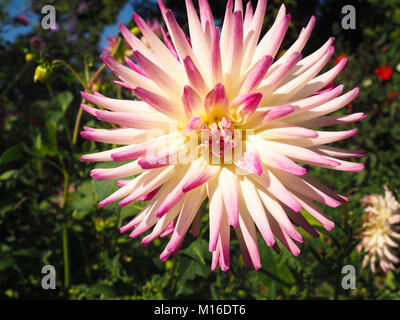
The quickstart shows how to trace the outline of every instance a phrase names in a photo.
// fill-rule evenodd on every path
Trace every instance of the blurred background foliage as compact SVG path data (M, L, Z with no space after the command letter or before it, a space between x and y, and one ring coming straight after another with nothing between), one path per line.
M162 263L159 258L167 239L158 239L146 248L140 248L140 241L118 233L122 223L139 212L143 204L135 203L122 209L114 204L101 209L95 204L116 189L115 181L97 182L88 175L93 165L79 162L80 155L104 149L108 146L81 139L76 133L85 125L108 127L84 114L76 129L76 118L80 116L81 90L97 90L108 96L130 98L130 92L113 84L115 77L102 66L99 56L103 49L100 42L105 26L114 26L123 7L135 10L145 18L161 18L155 1L135 0L57 1L57 31L43 30L38 22L28 21L33 30L9 42L3 34L24 22L7 11L13 1L1 0L0 11L0 115L1 137L0 184L0 298L91 299L400 299L400 271L372 274L369 269L361 269L362 254L355 252L363 216L360 198L371 192L382 193L384 183L399 196L400 178L400 103L399 99L400 77L400 0L337 1L333 0L285 1L288 12L293 16L282 50L289 47L311 15L317 16L317 23L304 53L308 54L318 48L332 35L336 38L334 58L328 67L332 67L335 59L345 55L350 62L336 81L344 84L347 91L358 85L361 90L360 97L338 113L365 112L369 118L352 126L359 130L355 137L338 144L349 149L365 149L369 156L363 159L367 169L358 174L312 169L312 174L341 193L351 196L350 203L335 209L326 208L326 213L335 220L336 228L330 233L317 226L322 235L315 240L305 233L300 257L293 257L284 249L279 256L259 240L263 266L260 271L246 270L243 265L238 242L232 239L230 272L210 272L211 255L208 251L208 216L204 214L201 234L197 239L187 236L178 258ZM57 290L41 290L41 267L47 264L55 265L57 273ZM341 26L341 8L349 3L356 8L357 25L355 30L343 30ZM343 291L341 268L348 264L356 266L357 289ZM174 12L182 26L187 28L184 0L164 1ZM23 14L40 16L42 6L52 1L26 1ZM270 0L265 19L265 31L271 24L282 1ZM210 1L216 20L222 22L226 1ZM128 48L116 37L110 49L114 55L122 57ZM376 69L383 66L390 75L385 77ZM78 81L71 70L76 70L82 81ZM135 33L134 24L131 20L128 25ZM102 167L113 164L98 164Z

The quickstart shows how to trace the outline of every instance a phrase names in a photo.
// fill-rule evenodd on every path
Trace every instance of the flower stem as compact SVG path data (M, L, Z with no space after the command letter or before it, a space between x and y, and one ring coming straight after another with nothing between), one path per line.
M63 247L64 269L64 288L66 293L68 292L69 286L69 277L70 273L69 258L68 235L68 222L67 207L69 191L69 176L66 170L65 169L63 170L64 176L64 181L63 204L64 219L63 228L63 236L62 234L63 240Z
M81 106L84 101L84 99L82 99L77 116L75 120L74 129L73 131L72 142L73 147L76 144L77 140L78 132L80 125L80 123L83 111L82 106Z
M73 134L72 139L72 143L73 147L76 144L77 140L78 132L83 111L82 106L81 108L82 103L86 100L82 99L77 116L76 117ZM101 73L104 69L106 67L104 63L103 63L95 73L88 83L83 84L84 90L90 92L91 88L97 78ZM121 38L119 38L115 46L115 47L111 53L111 56L115 56L114 55L118 49L121 42ZM78 74L77 76L81 79L81 83L83 82L82 78L80 78ZM84 65L87 65L86 61Z
M82 79L82 78L70 64L65 61L60 59L55 59L57 60L53 60L53 64L62 64L68 68L80 83L81 83L85 90L87 90L86 82Z
M1 97L5 97L9 90L12 89L15 84L16 84L27 69L30 64L30 62L29 62L24 65L24 66L14 79L7 87L3 92L2 91Z

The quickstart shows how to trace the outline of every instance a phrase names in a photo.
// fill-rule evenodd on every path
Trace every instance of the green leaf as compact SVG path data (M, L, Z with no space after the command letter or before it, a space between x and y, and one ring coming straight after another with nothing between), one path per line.
M55 123L53 122L48 122L43 132L36 137L35 143L35 147L38 151L40 156L53 155L57 154L58 150L57 139L57 127Z
M1 173L0 180L7 180L11 178L13 176L19 171L17 170L9 170L7 171L2 174Z
M13 258L9 257L1 257L0 260L0 271L2 271L15 265L16 263L16 262Z
M70 194L71 200L71 207L78 212L75 213L75 218L81 219L85 216L82 212L88 213L92 209L95 204L95 190L93 185L91 181L85 181L78 189Z
M180 259L177 273L178 275L179 288L176 295L185 294L190 294L194 291L189 288L189 287L185 285L185 282L189 280L195 280L196 276L200 276L204 278L208 277L211 271L209 266L201 263L196 260L183 256Z
M120 217L123 218L135 216L137 214L143 209L146 203L141 201L138 201L128 206L121 208Z
M63 112L65 112L73 100L73 96L71 92L67 91L63 91L65 92L61 92L57 97L57 100L59 103L61 107Z
M206 264L205 259L206 254L208 254L208 243L205 239L200 238L195 241L191 243L189 247L184 250L182 250L182 253L184 253L203 264Z
M5 151L2 154L0 158L0 165L4 165L8 163L16 160L21 158L22 156L22 154L21 149L19 145L17 145L9 148Z
M117 296L111 284L103 283L100 282L90 287L91 293L95 295L99 295L105 299L114 298Z

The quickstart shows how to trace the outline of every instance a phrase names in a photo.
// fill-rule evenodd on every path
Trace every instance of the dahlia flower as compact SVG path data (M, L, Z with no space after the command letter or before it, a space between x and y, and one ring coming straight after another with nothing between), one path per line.
M91 176L99 180L128 178L117 182L120 189L99 203L101 208L117 200L122 207L140 199L148 201L142 212L121 228L121 232L131 231L130 237L138 237L153 228L142 240L142 245L146 246L158 237L172 236L160 257L162 261L177 255L190 225L194 236L199 235L202 216L202 205L208 198L209 226L209 250L212 254L212 269L229 270L229 256L230 234L234 230L238 238L246 267L261 268L257 237L258 231L267 244L279 252L278 239L295 257L301 253L296 243L304 242L295 225L302 228L313 236L320 235L299 212L302 208L318 220L325 229L332 230L335 223L327 217L313 201L336 207L348 199L330 189L312 177L303 165L312 165L339 171L360 172L364 165L343 160L350 157L363 157L363 151L349 151L325 145L353 136L357 130L339 131L318 131L314 129L362 120L366 116L362 113L334 116L327 115L345 106L358 95L359 89L354 89L342 95L343 85L326 87L346 65L346 59L325 73L318 75L334 54L333 38L329 38L319 50L303 58L301 53L309 38L316 20L312 17L295 42L279 59L275 59L288 27L291 17L282 5L271 28L260 40L267 0L259 0L254 12L250 1L244 9L242 0L228 1L224 20L221 28L215 25L207 0L199 0L199 17L191 0L186 0L189 36L179 27L172 12L159 0L159 4L169 35L160 40L141 17L134 12L133 18L151 48L147 47L124 26L120 25L120 32L134 51L133 60L126 58L129 67L120 64L107 54L102 56L104 63L121 79L120 83L130 90L141 100L120 100L108 98L98 93L81 93L84 99L105 109L101 110L83 104L83 109L100 120L122 126L111 130L87 128L82 132L82 137L99 142L122 145L107 151L82 156L81 161L129 161L115 168L91 170Z
M366 253L361 267L365 268L369 262L373 273L377 272L376 264L379 263L378 265L385 274L389 270L394 270L394 264L399 263L399 258L397 258L393 249L398 247L398 243L393 240L400 239L399 226L394 226L400 222L400 203L397 202L391 191L384 185L385 195L373 194L366 196L362 199L363 205L367 207L363 210L367 214L362 227L361 241L357 247L357 252L365 251Z

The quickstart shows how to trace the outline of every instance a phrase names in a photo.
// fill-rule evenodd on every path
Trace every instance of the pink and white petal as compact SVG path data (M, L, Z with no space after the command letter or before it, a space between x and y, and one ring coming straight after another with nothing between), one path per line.
M300 212L295 212L289 209L284 207L284 209L287 215L293 223L301 227L302 228L313 237L318 238L320 234L319 233L303 216Z
M270 147L276 150L286 156L290 158L304 163L309 164L324 166L335 167L339 166L339 162L331 159L331 158L323 156L306 148L299 147L299 146L282 143L277 142L273 141L265 141L265 145Z
M293 191L297 192L302 195L329 206L334 208L340 206L341 202L328 195L310 183L304 180L304 178L300 178L296 176L288 174L284 172L280 171L272 170L273 172L281 181L289 191L293 194L292 190Z
M288 235L299 243L303 243L302 237L298 231L295 228L280 204L273 196L262 190L258 188L258 194L265 207L268 211L274 218L276 221Z
M285 187L275 175L268 169L264 168L263 174L260 177L256 176L252 176L251 179L258 183L270 193L274 196L293 211L298 212L301 210L301 205Z
M111 111L120 112L144 113L156 113L147 103L141 101L129 100L113 99L106 97L102 95L94 94L93 95L83 91L81 91L82 98L92 103Z
M205 70L210 70L209 61L210 53L208 43L201 25L201 23L198 17L192 1L193 0L185 0L186 4L187 13L189 29L190 37L193 47L193 51L199 60L206 64L205 66ZM206 73L209 74L209 72Z
M220 253L219 256L219 264L222 271L226 271L229 269L230 265L230 251L229 253L230 245L230 226L229 226L227 214L224 212L222 216L220 232L219 240L217 248L217 250L219 246Z
M184 59L188 56L191 58L196 67L204 77L204 72L202 67L189 44L183 31L179 26L176 21L174 16L171 10L166 10L164 19L167 23L168 30L174 44L179 57L181 62L185 60Z
M323 88L335 79L343 69L346 65L348 59L344 58L334 67L328 71L309 81L307 85L302 88L292 99L299 99L307 97L312 94Z
M170 124L170 120L164 115L160 113L136 113L118 112L114 112L106 111L95 109L95 114L98 119L104 121L109 122L123 126L139 129L148 130L158 128L167 132L168 132Z
M356 113L348 115L330 116L324 116L309 120L306 121L299 124L300 125L304 127L311 128L321 128L329 126L345 124L353 123L356 122L361 121L367 118L366 114L359 112L361 113Z
M300 75L310 68L310 67L322 58L333 44L336 38L332 37L328 39L328 40L321 48L306 57L299 62L286 78L284 81L285 83L290 81L296 77Z
M284 15L280 20L275 22L271 29L271 31L266 34L258 44L254 54L253 61L258 61L262 55L269 55L274 59L281 45L286 33L291 19L291 15Z
M187 193L185 196L181 211L178 218L174 231L168 244L166 248L170 252L175 252L178 248L182 242L185 235L189 227L206 197L206 192L205 187L201 187L201 190L193 190Z
M278 88L263 102L274 105L281 104L286 102L290 99L294 97L300 90L306 86L308 82L312 80L323 68L328 62L332 56L335 48L331 47L325 56L310 68L302 74L294 79Z
M136 95L155 109L168 117L173 119L180 120L183 118L183 114L179 105L177 108L176 104L175 99L173 100L157 94L140 87L138 87L132 91L136 94Z
M276 242L271 229L264 209L259 197L256 189L252 181L251 181L245 177L240 182L242 193L242 200L247 208L248 211L255 223L260 233L268 246L271 246ZM242 216L242 210L241 213Z
M252 92L256 90L266 74L273 61L272 57L266 54L256 66L249 74L246 78L241 86L239 95L240 94L246 94Z
M299 139L312 138L316 138L318 135L317 131L305 128L299 126L289 125L282 122L275 121L261 132L257 133L257 136L267 140L272 139L272 140L277 139Z
M210 89L199 71L196 67L189 55L188 57L187 56L184 60L184 64L186 75L189 81L189 83L192 88L196 88L196 90L199 94L201 97L205 97L206 95L210 90Z
M181 83L185 81L184 71L181 64L177 61L174 55L151 29L143 19L135 13L133 15L135 22L140 29L147 42L148 42L160 63L163 67L169 74L173 74ZM137 49L143 54L144 54L140 48ZM136 50L137 47L132 47ZM150 59L153 63L155 62Z
M317 131L318 133L318 138L303 139L295 142L298 146L307 147L311 147L318 146L331 143L349 138L353 136L357 133L357 129L350 129L352 130L343 131L331 132L321 131ZM282 140L280 141L286 143L290 143L290 140L286 141Z
M187 176L185 183L182 188L182 191L185 193L202 185L210 180L215 179L218 175L220 171L220 166L214 165L208 165L207 162L201 159L193 162L191 170L193 170L193 174Z
M261 260L258 245L258 241L256 228L254 223L244 204L241 204L241 212L239 218L239 226L237 229L242 234L244 244L247 250L241 250L244 251L244 255L248 254L252 264L257 271L261 268ZM239 241L241 240L239 237Z
M235 174L231 170L226 167L222 167L218 178L218 182L220 187L222 191L224 203L225 205L225 209L227 213L229 224L236 228L239 222L239 194L238 192L239 188L237 178Z
M259 138L254 137L250 143L254 145L258 152L261 160L266 166L287 172L291 174L301 176L306 173L306 169L300 166L285 156L265 141Z
M212 39L210 57L210 64L212 77L211 80L211 84L213 85L217 83L219 83L223 81L223 75L222 64L220 46L219 34L219 30L216 26L212 31Z
M326 157L326 158L336 162L340 164L338 165L333 167L331 166L320 165L321 167L333 170L340 171L354 172L356 173L360 172L365 169L365 165L362 163L358 163L345 161L343 160L337 159L330 157Z
M162 90L151 80L143 76L118 62L112 57L108 55L100 55L103 61L109 68L112 71L122 80L127 83L134 88L138 86L145 88L148 90L153 91L159 94L162 94Z
M160 63L160 62L157 57L152 51L147 48L145 44L134 35L126 26L121 23L119 25L119 29L122 35L131 48L134 48L139 51L154 63Z
M296 101L291 103L296 109L286 120L286 122L291 123L298 123L297 117L303 113L307 111L317 107L330 101L341 95L343 91L344 85L340 85L331 90L326 92L318 95L314 95L307 98Z
M128 177L141 173L145 171L138 163L137 161L133 161L131 162L126 164L115 168L108 168L110 169L104 168L105 169L100 168L92 169L90 173L90 175L94 178L99 181L116 179Z
M239 228L234 229L237 237L238 239L239 245L243 258L244 265L246 269L251 269L252 267L252 263L249 252L247 248L246 244L241 228L240 223L238 227Z
M119 206L123 207L137 200L142 196L147 194L158 188L162 185L169 180L174 172L174 166L169 166L166 168L154 169L149 172L157 172L157 176L149 175L144 176L143 179L138 180L136 184L135 190L134 190L125 198L119 202Z
M218 242L220 229L221 227L222 215L226 214L224 210L223 198L221 189L217 181L211 181L207 183L207 187L208 197L210 202L209 207L209 251L213 252L216 250Z
M261 103L261 105L269 104L270 96L279 85L280 85L287 75L295 66L301 58L301 54L295 51L285 63L284 63L272 73L269 75L261 82L257 91L262 93L265 98Z
M251 21L247 34L244 35L244 43L246 43L245 50L243 56L245 63L244 65L247 69L248 62L252 60L261 32L264 20L267 3L267 0L259 0L257 3L256 9L254 13L253 19ZM264 53L262 56L266 54Z
M232 16L232 21L231 42L229 46L228 51L227 59L223 60L223 66L224 74L227 75L227 80L231 83L237 79L240 73L242 64L243 52L243 23L242 18L240 12L234 12Z
M176 217L177 217L181 210L183 202L183 200L179 201L181 202L178 202L176 206L175 206L166 214L160 219L158 221L154 227L151 233L145 237L143 239L141 243L142 246L146 246L151 243L155 239L160 236L163 236L164 232L173 232L174 228L173 222Z
M299 123L334 112L349 104L349 103L359 96L359 88L357 87L345 94L327 102L311 110L303 112L302 114L296 116L296 122Z
M160 169L156 169L151 171L149 171L144 172L138 176L126 185L115 192L103 200L98 203L98 207L103 207L128 195L134 191L138 184L142 181L151 178L149 179L154 179L160 172L160 170L164 170L164 168Z
M286 233L280 225L273 217L270 213L266 213L272 230L274 234L283 245L295 256L299 256L300 252L300 250L289 235ZM277 245L277 241L273 247L279 254L279 248Z
M189 86L185 86L182 98L182 104L183 102L184 110L185 114L188 119L192 119L192 117L200 114L200 115L204 113L204 106L203 101L196 91L191 87Z
M322 146L318 146L310 148L312 150L319 153L323 153L327 155L328 156L341 159L352 158L352 157L361 158L365 156L366 154L367 153L363 150L347 150L333 147L324 145L320 145Z
M293 195L296 199L301 204L305 211L306 211L312 216L328 231L330 231L334 229L335 223L324 213L319 209L317 205L313 203L310 199L307 199L307 197L300 194L296 192L293 192Z
M246 36L249 30L254 13L252 3L249 1L246 6L246 8L244 20L243 25L244 35Z
M120 129L94 129L82 131L80 133L82 138L104 143L124 145L144 142L146 139L146 131L137 129L129 128L124 128Z
M273 72L289 59L290 56L295 52L301 52L306 44L308 40L315 25L316 19L313 15L306 27L302 29L298 38L295 42L282 56L279 60L274 63L270 70L268 74Z
M143 55L138 51L134 51L133 56L138 62L142 68L150 77L158 87L162 89L164 93L171 99L180 95L183 89L182 82L178 82L173 78L176 76L176 72L172 74L175 76L173 77L162 68L152 62Z
M120 147L101 152L83 155L81 156L80 161L85 162L98 162L109 161L113 161L111 155L116 152L124 151L129 150L130 146L122 146L124 147Z

